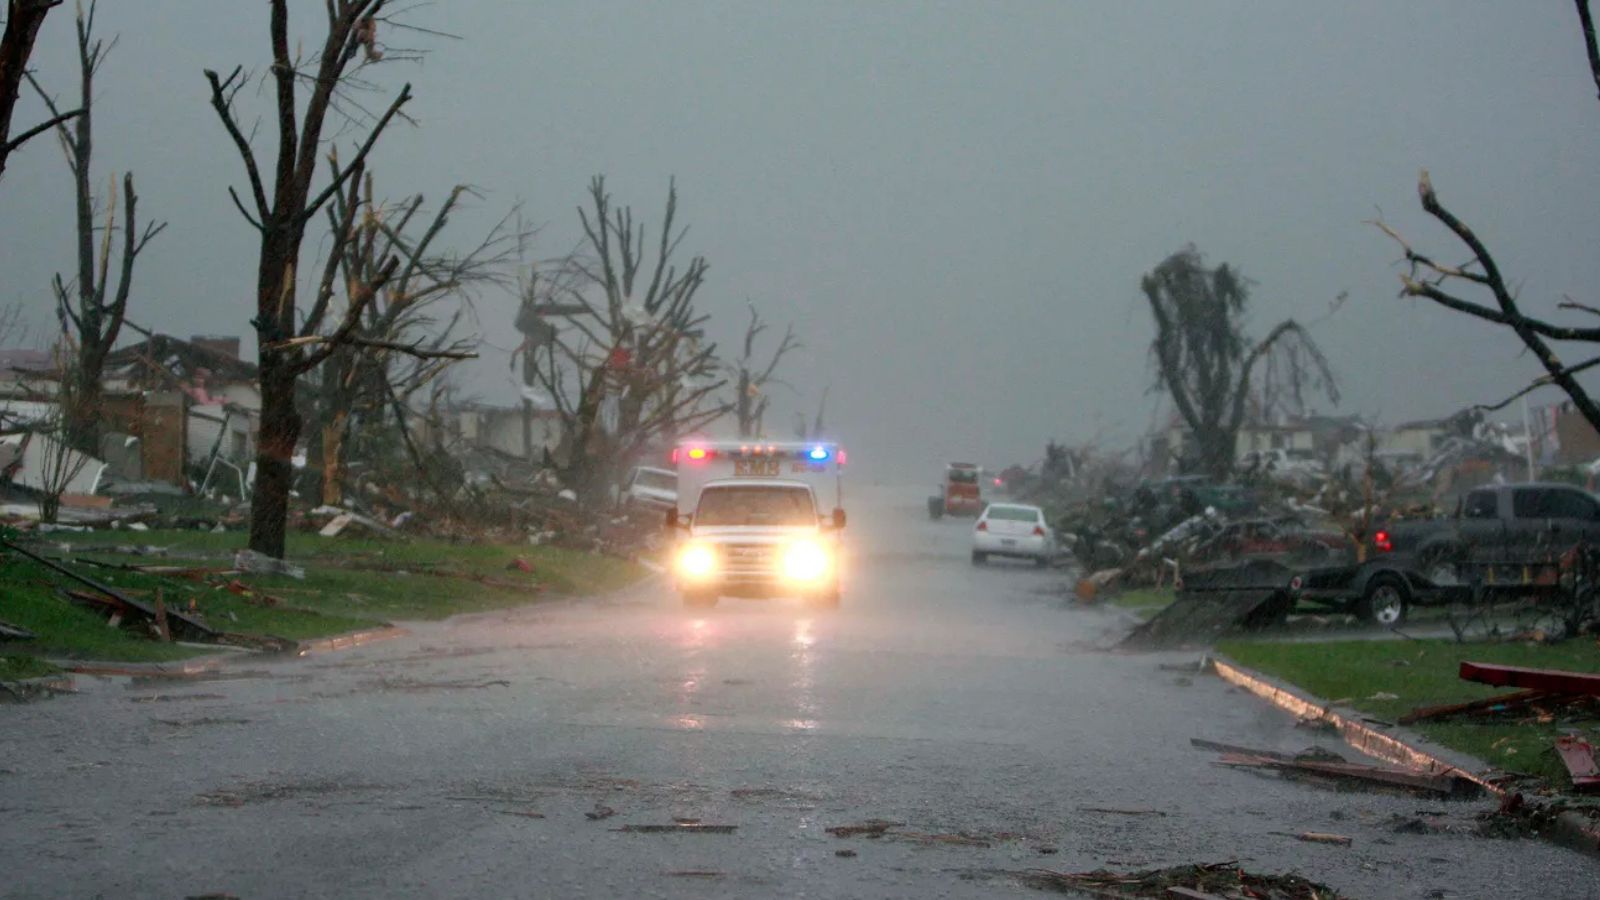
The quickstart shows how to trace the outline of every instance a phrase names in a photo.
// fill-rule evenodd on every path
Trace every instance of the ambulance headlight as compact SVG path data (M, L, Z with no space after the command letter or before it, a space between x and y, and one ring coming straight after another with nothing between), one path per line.
M690 579L706 579L715 573L717 566L717 556L711 545L701 542L694 542L686 545L679 552L677 559L677 570L680 576Z
M821 581L829 575L833 567L832 557L827 547L815 540L799 540L785 546L782 561L784 580L796 583L815 583Z

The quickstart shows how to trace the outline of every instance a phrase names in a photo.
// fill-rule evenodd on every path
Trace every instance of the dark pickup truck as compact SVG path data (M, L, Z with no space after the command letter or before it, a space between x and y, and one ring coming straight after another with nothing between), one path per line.
M1437 519L1396 522L1374 530L1367 544L1364 563L1312 569L1296 574L1289 588L1298 600L1352 610L1365 619L1389 626L1401 622L1412 605L1428 605L1468 598L1475 589L1522 594L1563 590L1562 574L1572 566L1577 548L1600 544L1600 499L1570 484L1524 483L1483 487L1466 493L1452 516Z

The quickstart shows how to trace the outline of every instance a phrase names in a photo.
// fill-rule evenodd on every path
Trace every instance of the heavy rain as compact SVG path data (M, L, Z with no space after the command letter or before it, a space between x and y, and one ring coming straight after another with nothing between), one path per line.
M707 897L1590 898L1600 893L1600 297L1599 229L1600 56L1589 2L819 2L5 0L0 49L0 842L0 897Z

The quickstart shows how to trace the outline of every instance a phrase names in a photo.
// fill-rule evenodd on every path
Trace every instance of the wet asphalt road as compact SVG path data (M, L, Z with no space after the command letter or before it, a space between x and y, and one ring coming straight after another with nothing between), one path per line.
M1189 747L1190 736L1290 751L1339 743L1296 729L1286 716L1212 678L1158 670L1194 654L1127 656L1096 651L1125 627L1116 612L1069 608L1059 595L1064 575L1009 564L973 569L966 557L967 522L928 522L915 491L871 493L853 507L851 576L842 610L816 614L790 602L729 601L709 613L687 614L659 581L601 600L553 604L417 627L404 639L299 661L235 663L232 679L152 685L80 677L80 695L0 711L0 895L24 897L341 896L682 896L949 897L1033 895L1004 873L1030 869L1134 868L1236 859L1255 871L1296 871L1357 897L1596 897L1600 869L1583 856L1539 842L1393 833L1390 818L1439 809L1464 818L1479 807L1365 793L1339 793L1212 765L1214 755ZM876 819L906 823L881 839L833 837L824 829ZM734 827L678 835L624 830L678 820ZM1352 847L1303 844L1288 834L1331 831L1353 837Z

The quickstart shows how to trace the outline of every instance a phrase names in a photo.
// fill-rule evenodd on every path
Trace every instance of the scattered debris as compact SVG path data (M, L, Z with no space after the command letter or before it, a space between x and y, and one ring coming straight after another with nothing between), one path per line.
M1274 563L1257 560L1242 565L1191 573L1185 577L1176 600L1134 629L1121 643L1121 647L1131 649L1151 649L1209 644L1225 633L1238 628L1251 629L1279 623L1294 606L1286 589L1291 577L1288 570Z
M1165 811L1150 809L1125 809L1083 806L1078 809L1083 812L1133 816L1150 816L1165 817L1169 814Z
M669 877L701 878L710 879L714 879L723 877L723 873L715 870L674 870L663 873Z
M1266 875L1247 872L1234 861L1220 863L1184 865L1131 873L1120 873L1102 869L1089 872L1070 873L1039 869L1009 874L1031 887L1063 893L1090 893L1097 896L1158 898L1183 897L1191 898L1248 897L1258 900L1338 900L1342 896L1332 889L1294 874Z
M1292 836L1303 842L1327 844L1341 846L1349 846L1354 842L1351 837L1337 834L1316 832L1303 832Z
M1463 680L1504 687L1515 687L1559 694L1600 696L1600 674L1528 668L1464 661L1460 664L1459 677Z
M519 810L503 809L497 811L503 814L512 815L526 818L537 819L543 819L547 817L543 814L533 810Z
M858 856L857 852L855 850L847 849L834 850L834 856L842 858L854 858Z
M193 700L216 700L225 699L225 695L204 693L190 693L188 694L159 694L128 697L128 701L133 703L166 702Z
M431 691L479 689L495 686L510 687L511 681L503 679L495 679L482 681L460 680L425 681L402 677L380 677L367 683L366 687L382 691L393 691L418 693Z
M872 819L858 824L850 825L829 827L825 829L827 833L839 838L863 837L874 839L883 837L889 829L906 826L904 822L896 822L876 819Z
M234 568L242 572L257 574L282 575L298 580L305 580L305 568L247 549L241 549L235 554L233 560Z
M29 629L6 622L0 620L0 640L31 640L36 638L36 634Z
M1593 746L1587 741L1572 735L1564 735L1557 738L1555 745L1556 752L1560 756L1570 775L1574 789L1581 792L1600 791L1600 767L1597 767Z
M597 802L593 810L585 813L586 818L592 821L604 820L616 814L615 810Z
M1483 788L1478 783L1457 772L1431 773L1408 769L1391 768L1347 762L1337 754L1322 748L1314 748L1292 757L1279 752L1258 750L1191 738L1191 745L1221 753L1217 764L1235 767L1272 769L1287 775L1308 775L1318 779L1399 788L1410 791L1456 798L1467 798L1481 795Z
M173 728L185 728L204 727L216 725L241 725L250 723L251 719L228 717L201 717L194 719L155 719L154 722Z
M1441 719L1457 715L1482 713L1491 714L1505 712L1522 707L1552 696L1544 691L1521 691L1515 693L1459 703L1417 708L1399 718L1399 723L1405 725L1421 721Z
M612 831L630 833L679 833L732 834L738 826L732 825L692 823L679 824L675 823L670 825L652 824L627 824L611 829Z
M203 804L231 807L239 807L252 803L311 797L324 798L337 794L382 789L379 785L355 783L347 784L329 780L283 783L261 782L248 782L236 788L214 790L196 795L196 801Z
M1223 754L1218 761L1220 765L1273 769L1281 772L1316 776L1337 781L1356 782L1399 788L1426 794L1465 798L1480 795L1482 787L1470 780L1455 774L1432 775L1416 771L1358 764L1311 761L1288 761L1238 754Z

